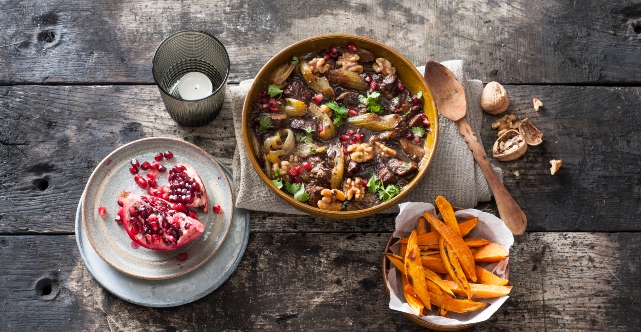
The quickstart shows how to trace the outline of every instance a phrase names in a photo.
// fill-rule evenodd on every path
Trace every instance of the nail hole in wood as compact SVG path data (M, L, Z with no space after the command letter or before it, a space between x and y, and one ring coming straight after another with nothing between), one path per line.
M35 291L38 296L45 300L49 300L55 298L58 291L57 282L50 278L46 277L41 279L36 283L35 287Z
M632 27L635 33L640 34L641 34L641 22L637 21L637 22L632 23Z
M49 30L47 31L41 31L43 32L39 33L38 38L39 41L43 41L47 43L53 43L51 42L55 41L56 35L54 31Z
M46 190L48 188L49 184L47 179L45 178L40 178L42 179L37 179L33 180L33 185L38 189L42 191Z

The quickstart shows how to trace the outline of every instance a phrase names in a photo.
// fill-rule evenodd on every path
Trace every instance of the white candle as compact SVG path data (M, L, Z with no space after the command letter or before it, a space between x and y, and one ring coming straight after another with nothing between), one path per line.
M213 89L212 83L208 77L202 73L198 72L191 72L184 75L180 80L178 86L178 90L180 97L184 100L193 100L202 99L208 96L212 93Z

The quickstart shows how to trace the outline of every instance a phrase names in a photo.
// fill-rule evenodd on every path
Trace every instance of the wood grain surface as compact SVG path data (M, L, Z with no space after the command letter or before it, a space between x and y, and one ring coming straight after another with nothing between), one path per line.
M265 62L284 47L307 37L328 33L346 33L364 36L381 41L396 49L418 66L430 58L436 60L463 59L469 61L468 75L487 81L497 80L508 83L640 83L641 79L638 58L641 51L641 3L626 1L559 1L508 0L488 1L408 1L398 2L363 0L349 2L334 0L324 2L280 0L258 1L192 1L188 3L169 1L46 1L28 0L19 2L5 1L0 16L0 61L4 64L0 70L0 83L152 83L151 66L154 51L163 39L180 30L202 30L219 37L228 50L232 61L231 82L253 77Z
M181 138L196 144L230 166L235 146L231 114L225 111L210 125L197 128L180 127L165 113L156 86L22 86L0 87L0 152L2 179L0 183L0 233L72 233L75 211L86 181L97 164L117 147L140 138L164 136ZM528 117L543 133L543 144L529 148L524 156L512 162L500 162L490 157L491 161L503 169L505 185L528 217L529 231L640 231L641 225L637 221L641 189L641 157L639 152L641 113L637 107L641 102L640 89L632 87L563 87L513 85L506 88L512 103L506 113L514 113L519 120ZM335 221L316 218L257 214L257 221L252 223L252 231L295 231L384 232L393 229L393 216L383 218L373 217L356 222ZM496 136L490 124L501 116L484 115L483 129L480 134L487 154L491 157L491 148ZM563 159L563 167L556 175L550 176L550 159ZM532 97L539 97L546 105L537 113L532 106Z
M74 237L65 235L15 236L0 236L0 285L12 284L11 291L0 291L1 308L0 323L4 331L197 331L205 330L228 331L262 330L267 331L334 331L347 330L416 331L423 330L401 315L388 308L389 297L383 284L381 272L381 255L390 233L348 234L284 233L251 234L247 252L236 271L219 289L195 303L167 309L151 309L130 304L113 296L98 284L84 266L77 250ZM517 239L510 256L510 270L513 288L510 298L490 320L475 327L473 331L534 331L627 331L641 323L638 306L640 265L636 263L641 249L641 236L636 233L528 233ZM50 285L50 294L42 295L42 285Z

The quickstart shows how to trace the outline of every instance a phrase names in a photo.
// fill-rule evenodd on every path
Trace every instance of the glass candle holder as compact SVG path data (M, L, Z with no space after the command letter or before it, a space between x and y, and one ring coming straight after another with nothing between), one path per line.
M153 58L152 69L154 79L160 91L161 97L170 116L178 123L187 126L201 126L209 123L219 114L223 103L230 66L229 56L225 48L219 40L207 33L194 31L183 31L172 35L163 41L158 47Z

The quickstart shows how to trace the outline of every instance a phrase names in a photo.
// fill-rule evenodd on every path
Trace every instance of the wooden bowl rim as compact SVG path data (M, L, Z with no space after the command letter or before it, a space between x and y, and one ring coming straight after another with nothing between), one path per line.
M439 127L438 112L430 89L426 82L413 64L398 52L382 43L365 37L347 34L325 34L304 39L288 46L275 55L264 65L256 76L245 98L242 115L242 134L243 142L253 168L264 183L283 200L297 209L312 215L333 219L350 219L369 216L387 209L396 204L414 189L424 176L433 160L438 143L439 133ZM321 41L335 40L340 44L348 40L360 44L366 44L368 49L374 51L379 48L393 55L404 66L403 70L409 71L410 75L418 77L419 85L422 85L423 97L423 113L429 107L434 110L434 116L430 118L433 138L433 147L423 158L421 167L415 178L396 196L390 200L375 206L360 210L344 211L327 211L299 202L274 186L264 173L252 152L247 125L249 112L251 108L252 97L256 89L261 89L265 79L258 79L269 74L274 67L282 62L282 58L291 56L294 50L303 45ZM398 62L394 63L398 69Z

